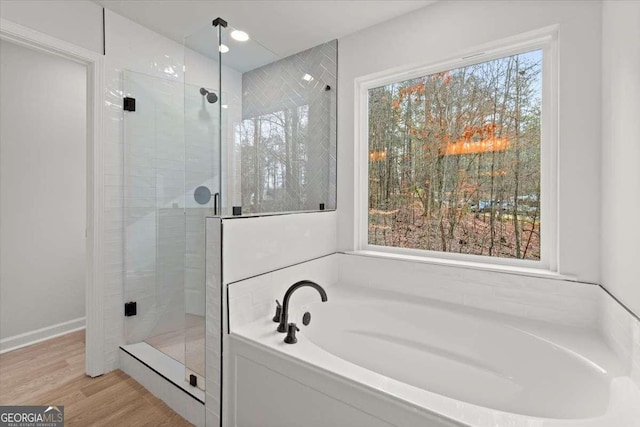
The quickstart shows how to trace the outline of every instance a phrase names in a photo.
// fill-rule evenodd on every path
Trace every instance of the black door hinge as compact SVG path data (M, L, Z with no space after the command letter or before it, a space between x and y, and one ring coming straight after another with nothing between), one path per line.
M134 316L137 314L137 303L132 301L133 302L128 302L124 304L125 312L125 317Z
M130 111L135 112L136 110L136 98L126 97L123 100L123 109L126 111Z

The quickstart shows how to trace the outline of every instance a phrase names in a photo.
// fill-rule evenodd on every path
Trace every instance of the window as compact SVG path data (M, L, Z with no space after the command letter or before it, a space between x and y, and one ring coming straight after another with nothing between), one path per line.
M366 246L428 251L435 253L460 254L466 259L482 256L498 259L517 259L538 262L544 258L542 249L552 247L551 242L543 242L546 217L552 224L555 220L541 209L550 197L548 179L544 179L543 156L553 150L543 147L543 91L543 48L531 48L483 62L407 78L366 85L368 160L367 174L368 194L366 217Z

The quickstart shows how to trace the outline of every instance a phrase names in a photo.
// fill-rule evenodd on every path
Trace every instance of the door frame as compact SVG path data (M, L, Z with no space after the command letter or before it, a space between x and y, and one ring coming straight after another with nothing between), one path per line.
M89 50L4 19L0 19L0 39L31 49L55 55L85 65L87 69L87 151L86 168L87 172L86 241L86 290L85 294L86 330L85 370L87 375L94 377L104 374L104 338L103 271L104 205L103 113L104 105L104 56Z

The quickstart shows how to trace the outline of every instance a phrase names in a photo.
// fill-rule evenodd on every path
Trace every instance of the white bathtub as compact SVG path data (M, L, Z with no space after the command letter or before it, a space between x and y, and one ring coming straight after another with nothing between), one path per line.
M328 290L329 302L309 304L291 315L289 321L299 321L298 344L290 345L281 342L285 335L275 332L275 324L267 318L242 327L233 332L235 357L284 375L297 387L302 384L320 395L329 396L372 417L382 425L431 426L451 425L548 427L557 426L640 427L640 392L618 359L595 332L513 317L426 299L409 298L393 293L335 286ZM250 401L262 400L257 383L248 377L252 385L236 385L236 392L243 386ZM373 425L373 421L359 421L354 417L335 426ZM302 326L299 314L305 311L312 313L310 326ZM298 416L311 416L317 405L311 405ZM237 426L253 425L250 416L245 423L234 421ZM290 424L304 426L317 424L294 421ZM272 425L287 425L284 418ZM291 406L304 406L302 399ZM266 402L262 412L273 406ZM303 392L296 391L291 399Z

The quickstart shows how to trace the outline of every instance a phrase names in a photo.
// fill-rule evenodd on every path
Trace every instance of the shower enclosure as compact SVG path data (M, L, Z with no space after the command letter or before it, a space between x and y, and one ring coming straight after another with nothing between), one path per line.
M219 343L206 342L205 319L220 319L222 302L219 295L207 295L205 264L205 219L212 216L251 215L316 210L331 210L336 208L336 102L337 41L332 41L283 58L219 18L184 39L184 58L164 58L167 64L161 77L130 70L124 71L124 198L123 202L126 312L125 335L127 343L145 346L180 367L184 373L180 387L204 400L207 376L220 374L205 371L206 354L220 352Z

